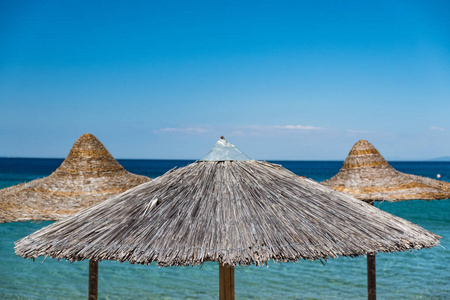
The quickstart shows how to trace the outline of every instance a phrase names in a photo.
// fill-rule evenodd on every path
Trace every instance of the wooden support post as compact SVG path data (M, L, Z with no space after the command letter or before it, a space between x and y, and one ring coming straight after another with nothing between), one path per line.
M98 261L95 261L89 260L89 289L88 300L97 300L98 296Z
M234 267L224 266L220 261L219 264L219 299L222 300L234 300L235 298L234 276Z
M375 254L371 253L367 255L367 274L368 294L368 300L376 300L376 271Z
M367 284L368 296L368 300L376 300L376 266L375 253L369 253L367 256ZM374 206L374 201L370 203Z

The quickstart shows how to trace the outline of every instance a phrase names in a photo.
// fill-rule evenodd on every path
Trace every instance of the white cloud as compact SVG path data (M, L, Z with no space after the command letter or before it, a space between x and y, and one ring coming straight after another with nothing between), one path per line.
M323 128L306 125L274 125L273 128L278 129L296 130L319 130L323 129Z
M277 135L281 133L309 132L314 131L323 130L323 128L307 125L247 125L239 128L235 128L236 131L239 131L239 135L242 136L246 135L251 136L260 136L262 135L267 136L267 134Z
M281 131L288 132L306 132L316 130L322 130L323 128L313 126L305 125L246 125L248 126L236 127L226 127L222 128L206 127L169 127L161 128L153 130L154 133L159 134L177 133L194 134L199 134L218 131L223 132L227 132L231 133L236 136L258 136L262 134L270 133L276 134Z
M165 128L162 128L154 130L155 133L200 133L204 133L209 132L209 130L205 128L199 127L169 127Z
M445 131L445 129L440 127L430 126L429 129L432 130L441 131Z

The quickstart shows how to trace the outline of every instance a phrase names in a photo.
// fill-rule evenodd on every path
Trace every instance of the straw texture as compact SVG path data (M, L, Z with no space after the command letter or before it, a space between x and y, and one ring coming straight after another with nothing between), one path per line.
M217 261L229 266L256 264L260 265L270 260L282 262L296 261L300 259L325 259L340 256L356 256L374 252L391 252L437 246L440 237L416 225L387 213L345 194L333 190L311 180L299 177L278 165L257 161L199 161L182 168L170 171L164 175L42 229L16 242L15 253L26 258L35 258L42 255L76 261L87 259L127 261L131 263L146 264L156 262L161 266L197 265L207 261Z
M0 222L22 221L29 220L57 220L84 209L150 180L148 177L129 173L117 162L98 139L94 135L87 133L77 139L67 157L58 169L49 176L0 190Z
M336 190L348 193L361 200L372 202L376 200L395 201L418 199L430 200L435 199L446 199L450 198L450 183L410 174L403 173L396 170L389 164L372 144L365 140L360 140L351 149L341 169L338 174L321 183Z

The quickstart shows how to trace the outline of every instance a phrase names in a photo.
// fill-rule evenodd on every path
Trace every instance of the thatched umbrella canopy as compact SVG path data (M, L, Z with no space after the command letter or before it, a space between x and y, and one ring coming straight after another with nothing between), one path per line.
M222 139L205 159L171 171L155 179L44 228L16 242L15 253L26 258L35 258L42 255L76 261L87 259L94 261L109 260L142 264L156 262L160 266L176 266L199 265L207 261L219 261L220 270L220 290L222 295L223 286L227 286L234 296L233 266L242 265L260 265L272 260L279 262L289 262L301 259L326 259L341 256L356 256L374 252L391 252L432 247L438 244L440 237L416 225L308 179L300 177L278 165L247 159L240 151L233 154L235 147Z
M376 200L396 202L397 201L419 199L431 200L434 199L446 199L450 198L450 183L415 175L402 173L394 169L371 143L363 139L357 142L350 151L339 173L330 179L321 183L336 190L350 194L356 198L372 204ZM369 299L375 299L375 255L371 253L368 257L368 271Z
M0 190L0 222L35 220L58 220L105 200L110 197L150 180L148 177L129 173L117 162L100 141L92 134L86 133L77 139L65 160L50 176Z
M377 200L396 201L419 199L429 200L436 199L446 199L450 198L450 183L420 176L400 172L396 170L389 164L372 144L365 140L360 140L351 149L341 169L338 174L321 183L338 191L348 193L361 200L372 202Z

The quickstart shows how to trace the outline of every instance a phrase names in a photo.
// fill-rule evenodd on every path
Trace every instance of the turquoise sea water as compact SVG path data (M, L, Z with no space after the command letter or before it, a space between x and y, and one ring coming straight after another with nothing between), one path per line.
M377 255L377 299L450 299L450 200L432 201L415 200L393 203L376 203L377 207L406 219L442 236L441 246L412 252L392 253L381 253ZM366 299L366 258L355 258L340 258L328 260L324 265L317 261L303 261L280 264L271 262L268 267L237 267L235 271L236 299ZM83 299L87 298L88 276L88 263L60 261L53 259L38 258L35 262L14 255L14 242L52 222L20 222L0 224L0 299ZM206 263L201 267L159 268L155 265L143 266L102 260L99 265L99 299L218 299L218 263ZM6 187L48 175L61 164L62 159L14 159L0 158L0 188ZM341 168L342 162L287 162L276 162L297 174L321 181L331 177ZM191 161L163 160L120 160L121 164L130 172L156 177L176 166L182 167ZM450 181L450 163L434 162L393 162L392 166L401 171L434 178L439 172L442 180Z

